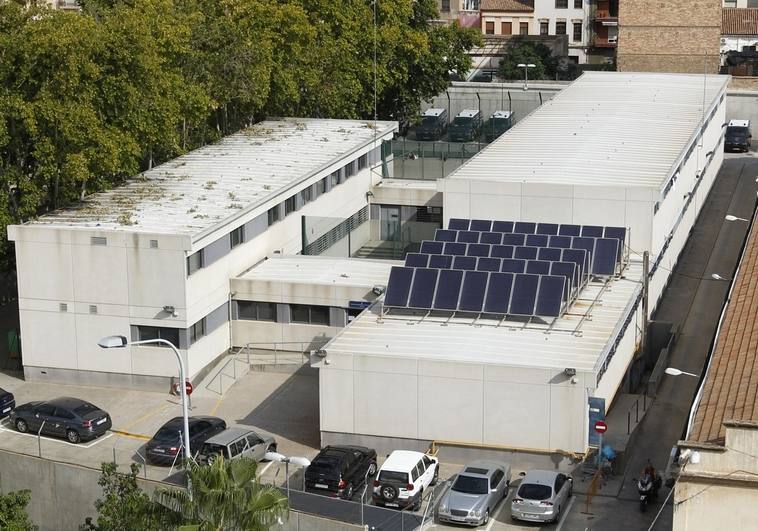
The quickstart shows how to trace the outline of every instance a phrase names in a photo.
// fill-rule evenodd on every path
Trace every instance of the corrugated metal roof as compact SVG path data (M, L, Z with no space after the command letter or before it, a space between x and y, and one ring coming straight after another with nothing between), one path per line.
M56 211L39 218L30 223L62 226L95 227L102 229L118 229L123 231L196 235L268 200L370 142L397 129L396 122L377 122L376 130L371 122L364 121L288 118L262 122L211 145L200 148L141 174L124 185L106 192L92 194L77 206Z
M722 27L721 31L722 35L758 35L758 8L724 8L722 11Z
M527 182L578 185L616 185L660 187L665 183L679 157L688 146L703 117L703 99L707 113L726 86L729 77L712 75L598 72L587 72L451 174L448 178L510 182Z
M642 275L642 263L632 262L626 272L624 279L614 279L604 290L602 282L590 283L581 294L581 299L572 306L569 313L558 319L549 331L549 324L530 323L526 328L523 322L482 320L473 323L473 319L437 317L412 317L388 314L379 319L376 312L364 312L325 347L329 353L398 357L561 369L571 367L584 371L593 371L623 316L625 310L635 295Z
M273 257L260 263L237 278L247 280L274 281L282 282L352 286L363 286L370 288L376 285L386 285L392 266L403 265L402 261L377 260L316 256L293 255L292 256Z

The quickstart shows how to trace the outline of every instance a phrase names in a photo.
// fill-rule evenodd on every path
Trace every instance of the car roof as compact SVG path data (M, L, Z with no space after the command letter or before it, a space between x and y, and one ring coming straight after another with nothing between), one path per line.
M212 422L221 421L222 419L212 416L192 416L188 418L188 422L191 426L194 423L201 421L205 421ZM183 417L179 416L171 419L166 422L162 427L170 427L176 425L183 425Z
M545 485L552 487L559 472L542 470L532 470L527 472L521 483L522 485L527 483Z
M73 409L82 405L91 403L84 400L78 398L70 397L59 397L46 401L45 403L58 407L69 408Z
M730 120L729 124L727 124L731 127L749 127L751 121L747 120Z
M445 109L439 108L432 108L425 110L422 116L440 116L444 111L445 113Z
M475 116L479 114L479 111L476 109L465 109L461 111L460 111L457 116L460 117L466 117L470 118Z
M494 461L482 460L477 460L467 464L460 473L462 474L475 476L490 477L496 470L501 468L505 470L509 470L509 466L503 463L499 463Z
M406 471L416 465L420 459L424 457L424 453L416 451L394 450L384 462L381 467L382 470L389 470Z
M242 436L251 434L263 438L255 432L247 428L231 427L208 439L206 442L214 444L225 445L235 441Z
M503 118L507 119L508 118L513 114L511 111L506 111L498 110L500 111L496 111L490 116L493 118Z

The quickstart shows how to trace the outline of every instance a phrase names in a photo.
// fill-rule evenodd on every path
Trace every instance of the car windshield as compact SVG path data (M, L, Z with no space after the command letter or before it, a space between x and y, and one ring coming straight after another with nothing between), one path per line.
M320 468L324 469L328 469L339 468L340 464L340 461L337 457L325 455L324 456L320 456L311 463L310 467Z
M524 499L537 500L544 500L549 499L552 495L552 487L545 485L525 483L521 485L518 491L518 496Z
M423 117L421 124L424 125L429 126L433 126L437 124L438 119L437 117L429 116L425 116L427 117Z
M72 410L80 416L83 416L87 414L98 410L98 408L92 404L85 402Z
M226 446L215 444L209 443L203 444L202 455L208 456L214 454L220 454L227 457L226 450Z
M509 121L505 118L492 118L492 124L498 127L503 127L507 125Z
M748 129L746 127L728 126L726 132L727 136L740 137L746 137L748 133Z
M181 424L177 423L169 423L160 428L153 438L156 440L163 440L161 441L174 440L180 438Z
M451 488L453 491L470 494L486 494L488 491L488 482L487 478L476 477L464 475L459 475Z
M472 118L468 117L456 117L454 120L454 125L458 125L461 126L470 124L472 120Z
M408 483L408 474L404 472L390 471L384 470L380 472L378 479L381 482L387 481L391 482Z

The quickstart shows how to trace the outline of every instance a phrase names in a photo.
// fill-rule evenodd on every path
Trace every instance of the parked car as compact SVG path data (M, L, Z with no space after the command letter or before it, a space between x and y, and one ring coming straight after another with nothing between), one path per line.
M81 399L68 397L62 397L51 400L30 402L17 407L10 412L10 419L17 431L24 433L31 432L65 438L71 443L76 444L82 441L91 440L103 434L111 428L112 422L108 413L94 405Z
M258 461L264 460L266 452L275 452L277 448L276 440L270 436L260 435L256 432L243 427L231 427L207 439L199 452L197 460L202 464L211 464L219 455L228 460L246 457Z
M519 488L511 503L511 515L514 520L549 522L557 521L560 517L562 510L567 506L572 494L573 486L573 481L571 477L559 472L538 470L532 470L525 475Z
M351 499L355 490L361 487L368 478L373 478L377 471L377 455L373 449L357 446L327 446L313 459L305 474L305 487L307 492L315 492L345 499Z
M724 147L725 151L742 151L747 152L750 150L752 137L749 120L731 120L726 129L724 141Z
M437 108L432 108L425 110L421 117L421 121L415 130L416 140L428 140L435 141L440 139L447 129L448 117L447 109Z
M174 417L163 425L146 445L146 458L148 462L156 464L171 464L176 460L176 456L183 454L180 450L183 439L183 417ZM194 455L202 446L207 439L221 432L227 428L224 420L214 416L194 416L189 418L190 453Z
M375 505L398 508L410 507L414 510L420 509L422 502L424 490L436 484L439 472L439 463L436 457L415 451L396 450L389 455L382 465L375 481L372 496Z
M510 111L504 111L500 110L493 113L486 124L484 129L485 131L485 139L487 142L491 142L500 136L512 127L513 123L513 113Z
M482 127L482 120L481 113L475 109L468 109L462 111L454 118L453 122L448 129L448 136L451 141L457 142L476 141L480 135Z
M487 524L497 505L507 497L511 474L510 465L493 461L479 460L469 464L455 477L449 490L442 497L437 508L437 516L439 521L477 526Z
M0 418L7 417L15 407L15 399L14 394L1 388L0 389Z

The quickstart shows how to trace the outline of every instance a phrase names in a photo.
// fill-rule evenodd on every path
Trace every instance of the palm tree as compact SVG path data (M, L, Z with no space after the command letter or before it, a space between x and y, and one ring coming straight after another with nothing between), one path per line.
M225 460L221 456L206 467L191 462L188 474L189 482L189 489L158 489L155 496L158 503L183 521L188 526L180 529L196 529L200 531L220 531L231 530L266 531L275 523L288 516L288 500L277 487L262 485L256 476L257 464L254 460L244 458L232 460Z

